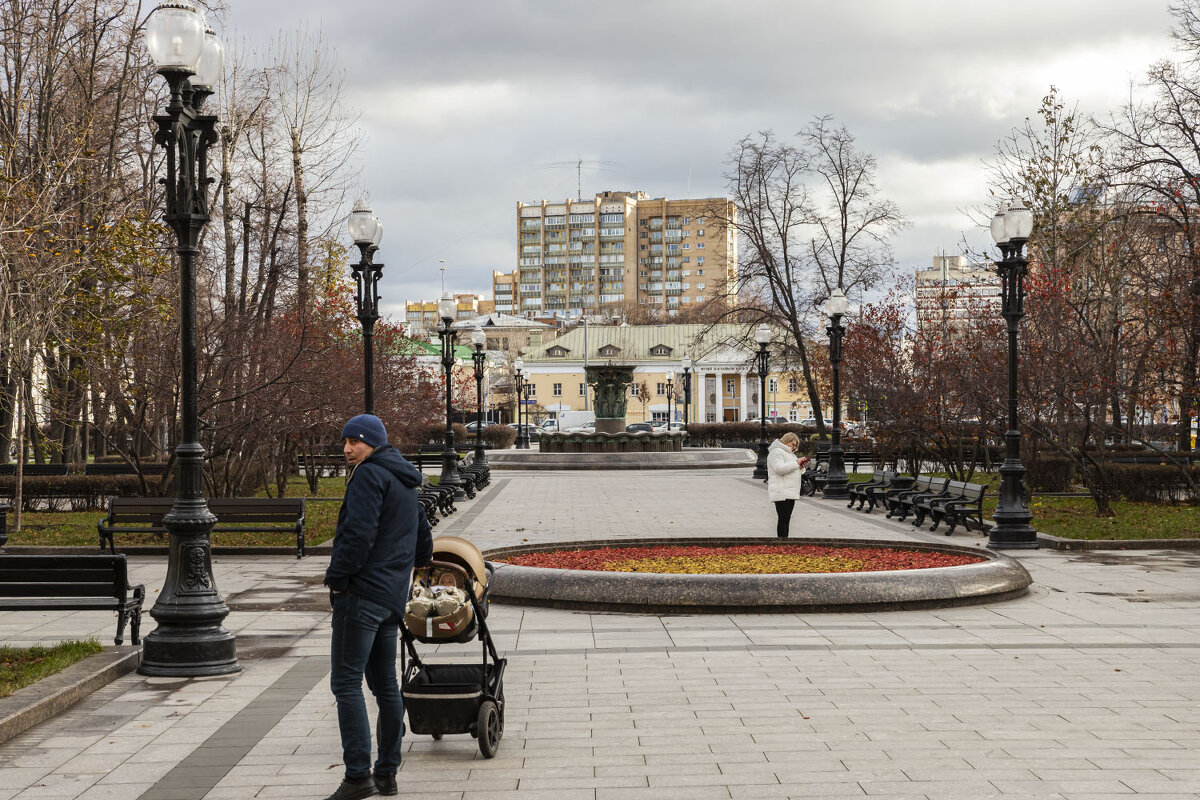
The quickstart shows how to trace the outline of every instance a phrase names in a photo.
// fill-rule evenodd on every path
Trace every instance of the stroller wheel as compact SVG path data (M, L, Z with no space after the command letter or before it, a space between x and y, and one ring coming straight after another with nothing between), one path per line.
M477 735L480 752L486 758L491 758L495 755L502 732L500 725L499 713L495 702L491 700L484 700L480 706L477 722Z

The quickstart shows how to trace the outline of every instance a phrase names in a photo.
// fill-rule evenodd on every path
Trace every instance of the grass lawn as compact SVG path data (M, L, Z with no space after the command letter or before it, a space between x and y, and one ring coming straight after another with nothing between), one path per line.
M67 667L89 656L103 651L101 645L95 640L64 642L52 647L17 648L0 646L0 698L7 697L22 688L61 671Z
M21 532L9 531L9 544L15 546L99 546L97 523L107 515L101 511L69 512L35 512L23 513ZM307 481L295 476L288 483L287 497L329 498L329 501L308 502L306 506L305 539L308 546L317 545L331 538L334 534L339 503L346 485L342 477L321 478L316 495L309 494ZM243 533L213 533L213 544L219 546L264 546L295 547L295 536L293 532L270 533L247 532ZM160 544L166 549L167 537L142 534L118 534L114 534L116 548Z

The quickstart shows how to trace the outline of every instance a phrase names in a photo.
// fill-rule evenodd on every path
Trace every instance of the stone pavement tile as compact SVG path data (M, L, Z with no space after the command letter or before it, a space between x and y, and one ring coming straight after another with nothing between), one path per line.
M1125 784L1116 776L1111 776L1106 779L1067 781L1011 781L997 780L992 784L1003 793L1029 797L1045 796L1049 793L1055 793L1066 796L1073 795L1091 796L1096 795L1124 795L1128 797L1135 794L1134 790Z
M480 789L464 791L456 797L466 800L595 800L598 791L592 788L572 789L544 789L532 790L523 788L510 790L496 789ZM421 795L423 800L431 795Z
M106 784L102 781L90 787L78 796L77 800L130 800L138 797L151 787L153 783Z
M597 788L594 800L728 800L730 793L726 786L721 786L653 787L616 789L607 787Z

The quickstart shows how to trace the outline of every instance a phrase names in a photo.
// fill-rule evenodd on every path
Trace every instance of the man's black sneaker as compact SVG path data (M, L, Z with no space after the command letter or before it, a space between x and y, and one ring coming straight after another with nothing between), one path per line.
M395 774L384 774L374 773L373 778L374 784L376 791L379 795L387 796L398 795L397 783Z
M344 779L336 791L324 800L359 800L376 795L376 784L370 775L361 779L355 780Z

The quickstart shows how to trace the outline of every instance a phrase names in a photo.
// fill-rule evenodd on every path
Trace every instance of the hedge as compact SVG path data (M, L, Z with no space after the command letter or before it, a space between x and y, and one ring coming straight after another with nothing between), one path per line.
M22 489L23 510L92 510L105 508L110 496L141 496L142 484L136 475L91 476L69 475L68 476L24 477ZM11 476L0 476L0 495L10 502L14 499L15 478ZM151 494L156 494L159 488L158 478L147 478L147 487Z
M1073 486L1075 475L1075 464L1071 459L1049 456L1041 456L1031 460L1025 464L1027 470L1025 480L1028 489L1041 492L1068 492Z
M1200 498L1193 496L1182 469L1177 467L1152 465L1108 464L1104 469L1114 493L1131 502L1157 502L1161 503L1200 502ZM1192 481L1200 481L1200 467L1194 465L1191 469Z

